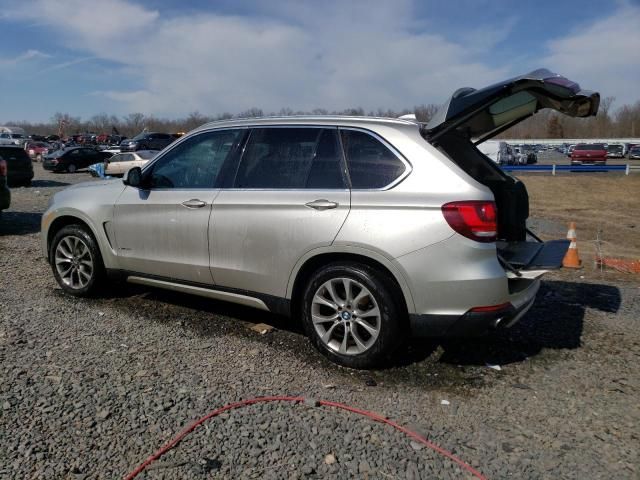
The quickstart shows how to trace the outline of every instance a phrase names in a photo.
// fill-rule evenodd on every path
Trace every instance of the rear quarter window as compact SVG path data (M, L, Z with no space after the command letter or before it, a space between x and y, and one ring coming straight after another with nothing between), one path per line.
M407 168L406 164L382 142L369 133L353 130L340 130L349 173L353 189L378 189L387 187L400 178L405 172Z

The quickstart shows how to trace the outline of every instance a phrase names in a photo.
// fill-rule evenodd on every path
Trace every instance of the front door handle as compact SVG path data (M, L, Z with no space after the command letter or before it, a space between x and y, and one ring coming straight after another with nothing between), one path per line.
M207 205L207 203L198 199L192 199L182 203L182 205L188 208L201 208Z
M322 210L333 209L337 208L339 204L335 202L329 201L325 199L319 199L305 204L307 207L322 211Z

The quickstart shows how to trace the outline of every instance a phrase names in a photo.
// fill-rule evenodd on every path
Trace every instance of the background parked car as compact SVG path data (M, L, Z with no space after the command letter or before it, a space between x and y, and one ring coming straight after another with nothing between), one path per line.
M52 147L48 144L44 142L31 142L26 144L25 149L27 153L32 160L41 161L44 155L48 154Z
M7 177L8 171L7 162L0 156L0 213L6 209L10 207L11 194L8 186Z
M142 133L131 139L126 139L121 142L120 147L122 152L128 151L147 150L155 150L159 151L163 149L176 139L171 135L166 133L146 132L148 133Z
M29 186L34 176L33 163L31 159L23 148L15 145L0 145L0 156L6 161L8 170L8 184L10 187L21 186Z
M157 155L158 151L152 150L141 150L136 152L129 152L116 154L104 161L105 167L104 175L119 176L123 175L129 168L137 167L143 167L146 163Z
M86 168L93 164L102 162L112 154L99 151L94 148L88 147L71 147L55 151L45 156L43 162L43 169L59 172L66 171L73 174L77 170Z
M512 149L505 141L487 140L478 145L478 149L484 154L499 165L510 165L514 163L514 155Z
M523 145L522 150L523 153L526 157L526 164L534 164L538 162L537 154L534 147L529 145Z
M609 144L607 147L607 157L610 158L624 158L624 146L621 144Z
M10 133L4 132L0 134L0 145L14 145L23 146L27 139L26 136L20 133Z
M606 163L607 155L607 150L605 144L577 144L571 154L571 165L582 165L586 164L595 165L603 165Z
M640 146L634 146L630 148L629 153L629 159L640 159Z

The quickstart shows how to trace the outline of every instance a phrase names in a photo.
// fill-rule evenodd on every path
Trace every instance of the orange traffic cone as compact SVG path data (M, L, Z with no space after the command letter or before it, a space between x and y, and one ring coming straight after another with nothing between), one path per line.
M566 253L562 263L564 268L581 268L581 261L579 257L578 252L576 241L576 227L575 222L571 222L568 229L567 238L571 242L569 248Z

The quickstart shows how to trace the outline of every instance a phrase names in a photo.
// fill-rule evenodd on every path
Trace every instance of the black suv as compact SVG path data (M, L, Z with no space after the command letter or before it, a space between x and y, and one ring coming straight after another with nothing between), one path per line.
M29 186L34 176L33 162L24 149L18 146L2 145L0 148L0 156L7 162L8 174L7 182L10 187L25 186Z
M172 135L165 133L146 132L148 133L142 133L131 139L123 140L120 144L121 151L153 150L157 150L159 151L163 149L175 140L175 139Z
M72 173L80 169L89 167L90 165L102 162L113 154L102 152L90 147L71 147L66 149L57 150L45 156L43 162L43 169L59 172L65 171Z

